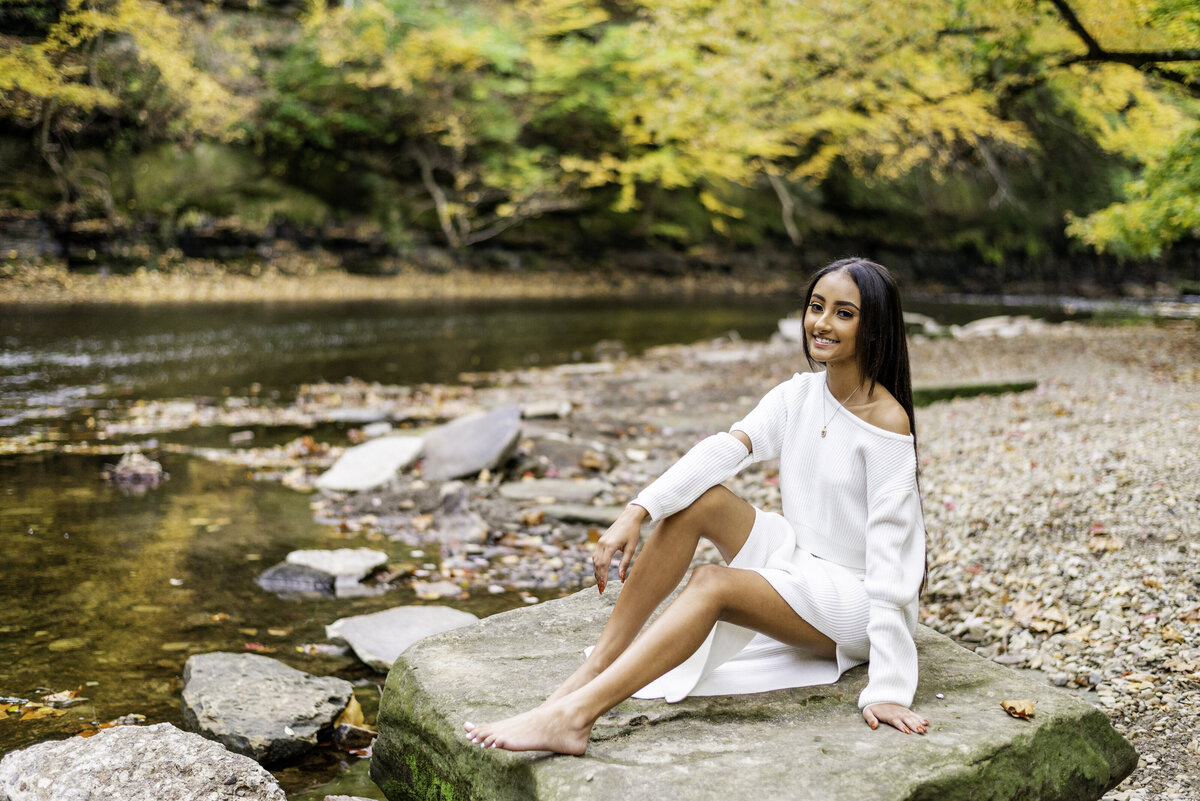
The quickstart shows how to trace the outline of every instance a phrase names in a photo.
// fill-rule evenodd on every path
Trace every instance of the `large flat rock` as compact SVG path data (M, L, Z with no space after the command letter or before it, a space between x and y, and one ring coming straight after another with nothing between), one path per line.
M487 618L476 625L426 638L400 656L389 675L378 718L380 733L373 752L372 777L390 799L561 800L644 798L677 800L779 798L818 801L986 799L992 800L1097 799L1133 769L1138 755L1102 712L1062 690L979 657L929 629L920 628L917 638L922 674L914 706L934 723L926 736L903 735L886 727L871 732L862 720L855 702L866 681L865 666L849 671L837 684L753 695L693 698L671 706L661 701L627 701L599 720L584 758L480 749L462 737L463 720L490 721L533 707L573 670L609 615L616 591L599 596L593 587L567 598ZM1038 704L1033 720L1011 718L999 707L1002 700L1027 698Z

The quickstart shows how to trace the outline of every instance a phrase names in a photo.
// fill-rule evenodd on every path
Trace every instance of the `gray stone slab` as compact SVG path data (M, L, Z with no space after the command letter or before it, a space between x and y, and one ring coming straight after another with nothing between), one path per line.
M330 491L362 491L379 487L394 478L399 470L413 463L422 452L423 442L421 437L399 436L388 436L368 441L349 449L343 453L330 469L317 478L314 483L317 488Z
M488 412L465 416L434 429L426 435L424 445L425 455L422 466L422 475L427 481L440 481L474 475L485 469L494 469L504 462L514 451L521 429L521 406L503 406Z
M625 507L619 506L597 506L578 504L550 504L541 507L546 516L566 522L573 522L594 525L610 526L619 516Z
M584 479L580 480L547 478L543 479L517 481L504 483L499 488L499 494L505 498L517 501L530 501L544 499L555 501L578 502L589 501L611 487L607 482L597 479Z
M0 800L9 801L161 801L165 799L194 799L206 801L286 801L285 793L271 774L247 756L232 753L218 743L163 723L149 726L121 726L101 731L93 737L44 742L7 754L0 762Z
M209 653L191 656L184 665L182 711L185 728L217 741L230 750L265 763L279 762L300 756L316 746L319 738L331 731L333 721L347 705L352 694L352 684L339 678L314 676L269 658L254 654Z
M373 752L372 777L390 799L570 800L644 798L686 801L769 798L803 801L987 799L991 801L1097 799L1133 769L1138 755L1100 710L1062 691L979 657L923 626L916 634L922 672L914 707L933 721L927 736L905 735L886 727L870 731L855 706L866 679L865 666L850 670L837 684L750 695L687 699L679 704L630 699L599 720L584 758L480 749L463 738L463 720L493 721L537 705L573 669L608 617L616 591L601 596L592 588L564 599L487 618L475 626L430 637L399 656L388 678L378 718L380 733ZM1001 710L1000 701L1011 698L1036 700L1037 712L1033 720L1016 720Z
M343 641L350 645L361 660L380 672L387 672L399 655L412 645L427 636L478 622L476 615L442 606L426 606L415 605L394 608L375 613L339 619L326 627L326 637Z

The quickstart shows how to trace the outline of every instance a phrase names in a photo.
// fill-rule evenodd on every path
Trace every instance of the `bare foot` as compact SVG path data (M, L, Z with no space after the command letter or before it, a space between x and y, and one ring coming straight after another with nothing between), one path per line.
M515 751L545 750L563 754L582 755L586 749L593 721L587 720L571 710L566 703L548 701L537 708L496 723L476 725L469 723L464 724L467 738L482 747L492 747Z

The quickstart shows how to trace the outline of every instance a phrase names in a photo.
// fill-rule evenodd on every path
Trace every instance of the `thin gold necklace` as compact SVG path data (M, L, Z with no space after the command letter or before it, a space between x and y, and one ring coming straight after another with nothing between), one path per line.
M843 402L839 402L834 395L836 407L834 411L826 420L821 432L821 437L825 439L827 432L828 426L832 420L843 407L844 403L848 403L865 382L865 377L861 383L857 386ZM822 398L823 414L826 407L825 395L823 393ZM826 373L826 387L828 390L828 377ZM831 389L828 394L832 395Z

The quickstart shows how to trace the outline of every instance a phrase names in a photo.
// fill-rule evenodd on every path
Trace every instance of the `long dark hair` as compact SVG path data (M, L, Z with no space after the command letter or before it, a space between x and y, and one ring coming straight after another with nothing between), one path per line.
M869 260L855 257L837 260L818 271L811 279L806 288L803 307L807 311L816 284L825 275L843 270L850 274L860 292L860 318L856 341L856 356L861 375L874 387L877 382L885 387L907 412L916 456L916 428L911 381L911 371L899 289L893 277L885 267ZM804 353L812 369L817 365L810 352L808 339L803 337ZM919 593L923 593L928 577L928 552L926 552L926 564ZM920 498L919 462L918 458L916 481Z
M860 319L856 342L856 355L861 375L870 382L869 391L878 383L887 389L906 411L914 439L916 435L910 364L899 289L890 272L883 266L863 258L844 258L831 263L812 276L805 291L803 308L807 310L817 281L832 272L847 271L860 291ZM803 342L805 355L812 369L817 365L810 352L806 336Z

